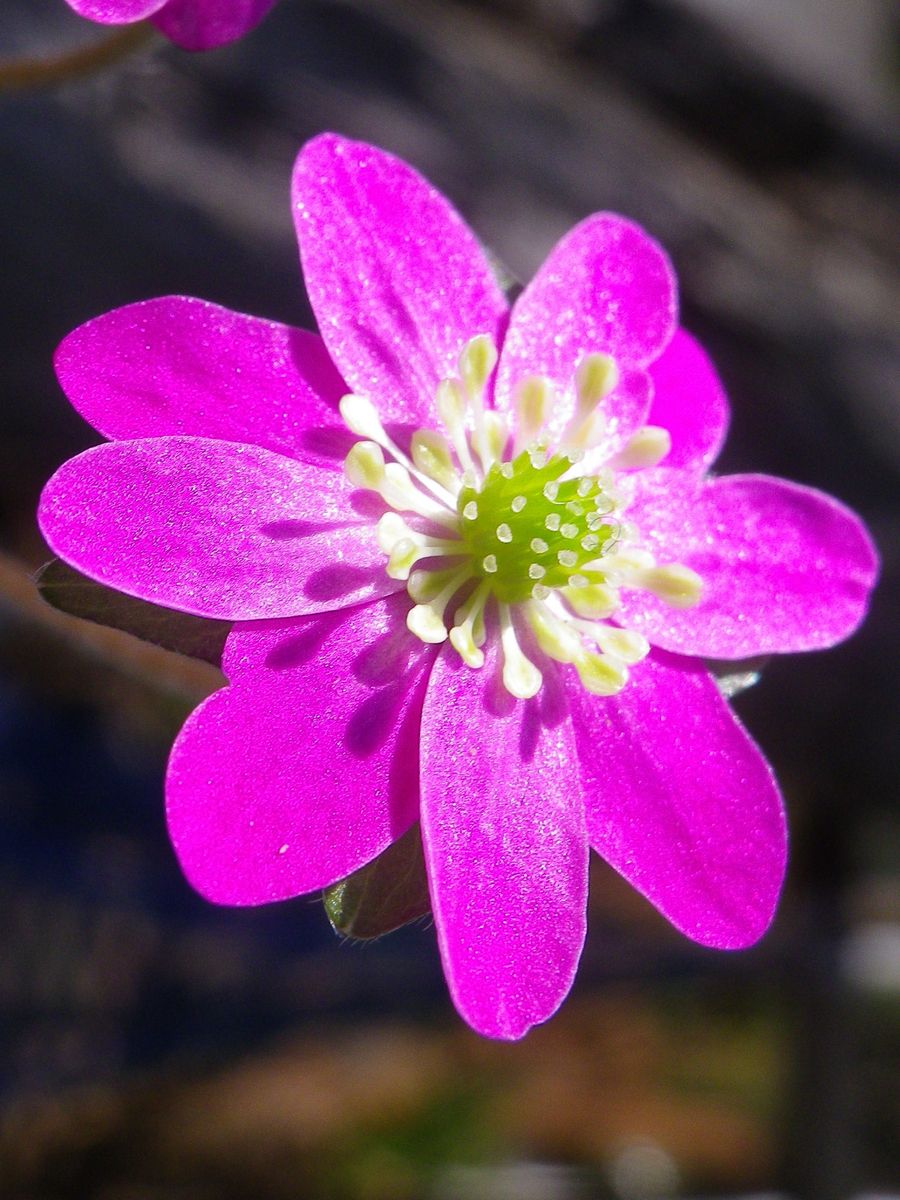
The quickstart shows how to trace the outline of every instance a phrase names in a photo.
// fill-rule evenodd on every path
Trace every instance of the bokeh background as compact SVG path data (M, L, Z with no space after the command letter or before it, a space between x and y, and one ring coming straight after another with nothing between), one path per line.
M897 362L897 19L890 0L282 0L263 25L234 47L192 57L159 40L94 77L0 94L0 1197L9 1200L608 1200L727 1196L830 1200L899 1194L900 900L897 865L897 472L900 450ZM594 865L589 943L572 996L556 1019L517 1045L488 1044L463 1027L450 1006L427 925L363 946L338 941L314 898L256 911L214 910L189 891L164 832L160 786L168 745L190 707L217 683L214 671L59 615L36 600L29 574L47 558L32 517L42 479L96 437L69 409L52 376L52 349L76 323L126 302L177 291L291 323L310 325L287 204L290 167L301 141L326 127L371 140L409 159L449 194L499 258L525 280L566 227L595 209L615 209L642 221L670 250L682 279L684 323L708 344L732 395L734 425L719 468L778 473L832 491L867 517L884 557L884 580L862 633L835 651L773 662L735 705L777 769L789 808L794 850L779 919L759 948L734 956L690 946L599 862ZM2 0L0 61L61 54L105 37L57 0Z

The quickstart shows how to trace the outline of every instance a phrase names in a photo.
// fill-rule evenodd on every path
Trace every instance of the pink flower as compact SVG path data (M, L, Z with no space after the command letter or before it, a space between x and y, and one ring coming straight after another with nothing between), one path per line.
M127 24L147 19L174 43L187 50L208 50L234 41L256 26L273 6L276 0L67 0L71 8L85 18L103 24Z
M301 151L293 180L293 204L305 277L320 337L178 296L132 305L91 321L65 339L56 357L60 381L75 406L109 441L67 462L45 488L39 518L52 549L92 578L168 608L235 621L222 664L230 682L189 717L171 755L166 792L171 836L190 882L216 903L255 905L325 888L370 861L420 819L437 933L448 984L459 1013L484 1035L514 1039L553 1013L569 990L584 940L589 845L688 936L709 947L738 948L758 940L772 918L785 867L784 813L771 771L699 660L823 648L845 638L863 618L877 556L858 518L821 492L763 476L708 477L726 429L726 401L708 358L677 324L673 270L660 247L632 223L607 213L588 217L562 240L510 311L474 236L445 199L404 163L369 146L324 134Z

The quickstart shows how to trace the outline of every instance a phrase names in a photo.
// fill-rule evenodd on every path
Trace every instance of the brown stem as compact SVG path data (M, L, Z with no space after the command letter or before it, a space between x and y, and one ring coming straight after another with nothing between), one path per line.
M6 61L0 60L0 93L49 87L94 74L124 59L151 41L156 32L147 21L117 28L103 39L49 58L26 58Z
M102 662L161 691L195 703L222 685L222 674L211 665L190 659L137 639L126 633L67 615L53 608L40 597L29 568L13 557L0 550L0 613L62 642L79 654Z

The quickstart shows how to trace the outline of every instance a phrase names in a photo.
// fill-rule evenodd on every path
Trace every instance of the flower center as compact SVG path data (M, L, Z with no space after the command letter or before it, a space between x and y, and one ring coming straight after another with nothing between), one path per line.
M513 460L491 465L480 486L463 485L457 499L461 539L471 557L475 574L489 581L490 590L499 601L518 604L532 597L544 600L551 591L568 586L585 587L597 576L589 567L616 538L617 524L608 519L615 506L596 477L562 479L574 466L573 458L565 454L547 455L543 450L533 449L519 453Z
M544 428L556 399L550 382L536 376L523 380L515 393L515 423L486 404L487 384L498 356L492 341L482 334L465 345L459 357L459 376L442 381L435 400L446 434L424 428L413 434L409 455L390 438L370 400L357 394L343 397L340 408L347 427L359 438L346 457L345 471L352 484L377 492L391 509L378 522L377 535L390 577L406 581L412 604L406 620L411 633L428 643L449 641L470 668L483 666L488 604L495 603L505 687L517 698L533 697L542 685L541 671L519 645L524 633L539 654L574 667L587 691L612 696L626 684L629 667L645 657L650 648L642 634L608 623L618 610L622 588L642 588L678 607L696 604L702 584L695 572L679 564L658 565L653 555L636 544L637 532L620 518L626 505L614 489L614 470L654 465L669 451L668 433L655 427L642 427L609 465L589 475L575 474L583 452L598 444L606 432L602 402L618 383L617 365L606 354L587 354L574 371L574 406L571 418L552 446Z

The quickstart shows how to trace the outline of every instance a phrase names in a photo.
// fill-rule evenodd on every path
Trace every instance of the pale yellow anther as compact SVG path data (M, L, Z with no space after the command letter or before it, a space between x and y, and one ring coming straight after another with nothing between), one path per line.
M458 626L454 626L449 633L449 639L453 647L468 666L474 669L480 669L484 663L484 652L476 646L473 634L474 621Z
M611 465L618 469L634 469L649 468L655 466L666 457L671 448L671 437L668 431L662 427L649 425L638 429L623 448L611 461Z
M412 435L411 448L412 460L417 468L454 495L459 491L460 480L451 456L450 444L439 432L428 430L418 430Z
M379 493L384 483L385 471L385 461L381 448L373 441L361 441L355 443L347 454L344 464L344 470L348 479L354 486Z
M476 502L473 500L467 502L463 509L463 513L462 514L465 520L472 521L476 520L478 516L478 507Z
M386 571L389 577L400 580L406 580L414 563L426 553L423 547L409 537L405 537L396 542L390 551Z
M571 451L580 451L597 444L602 439L607 427L606 417L600 409L601 402L619 383L619 370L614 359L603 353L588 354L580 363L575 374L576 403L574 412L562 436L562 443L568 446Z
M514 391L514 404L516 415L516 430L514 453L518 453L537 438L545 425L553 404L554 395L552 385L545 377L534 376L522 380Z
M450 576L455 572L444 570L431 571L427 570L417 570L410 574L407 585L407 592L412 600L420 604L427 604L434 600L446 586Z
M423 642L431 644L439 644L447 640L448 632L444 624L441 613L437 612L430 604L417 604L407 614L406 623L409 630Z
M451 443L464 472L471 473L474 480L474 463L468 441L466 423L467 400L460 381L453 379L445 379L439 383L436 394L436 405L440 418L449 434ZM462 483L466 484L465 475Z
M509 434L507 425L503 415L495 410L485 410L483 417L482 437L484 446L485 470L491 464L500 460L506 446Z
M643 635L636 631L603 624L598 624L576 620L574 626L597 645L601 651L627 665L633 665L643 660L650 651L649 643Z
M502 543L507 544L511 542L513 537L511 527L506 523L501 523L496 530L497 539Z
M600 696L612 696L621 691L628 679L627 669L615 660L600 654L587 651L576 661L575 666L582 684L589 693Z
M681 564L672 564L645 570L635 574L633 585L643 587L672 607L686 608L695 606L700 601L703 585L702 578L692 569Z
M368 398L351 393L344 396L339 403L340 416L349 430L358 436L382 443L385 437L384 430L376 408Z
M568 604L578 615L587 619L599 619L611 615L619 606L619 597L616 590L603 583L591 583L585 587L576 587L574 582L576 577L570 577L570 586L562 589L562 594Z
M519 513L526 507L527 501L525 496L520 495L513 498L510 505L511 509L514 513Z
M485 641L484 611L489 592L489 584L483 580L473 591L456 612L454 626L450 631L450 641L467 665L476 669L484 665L484 654L479 648Z
M385 554L389 554L397 542L405 538L412 538L413 534L406 522L396 512L387 512L378 520L376 527L376 536L379 547Z
M487 381L497 361L497 350L492 338L485 333L471 339L463 348L458 361L460 377L469 395L473 397L480 397Z
M408 470L401 463L391 462L384 467L383 479L378 491L387 504L396 509L416 513L455 530L458 525L456 514L443 505L423 493L413 482Z
M616 362L610 355L595 352L584 357L578 365L575 377L578 412L582 420L587 417L606 396L617 386L619 379L619 372Z
M501 631L501 647L504 659L503 674L503 684L515 698L526 699L533 697L540 689L542 682L541 672L523 653L518 643L511 619L508 604L499 604L499 612Z
M568 624L560 619L543 604L533 602L526 605L526 616L540 648L550 657L562 663L573 663L584 653L584 646L577 632Z
M655 567L656 563L655 557L650 551L637 547L624 546L603 557L603 569L605 573L617 573L625 577L646 571Z
M466 399L460 381L453 379L444 379L438 385L436 396L436 404L440 418L448 430L452 431L463 424L467 406Z

